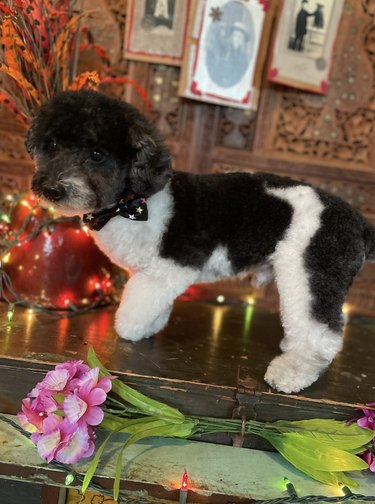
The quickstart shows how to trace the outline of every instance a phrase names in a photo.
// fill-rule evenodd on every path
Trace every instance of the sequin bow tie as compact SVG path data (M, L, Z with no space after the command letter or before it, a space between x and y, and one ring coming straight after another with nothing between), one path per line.
M144 221L148 220L148 211L146 202L146 198L134 195L130 195L127 199L121 199L116 206L106 209L101 210L97 212L84 214L83 219L84 224L88 226L91 230L98 231L102 229L109 221L111 219L116 216L121 216L128 219L138 221Z

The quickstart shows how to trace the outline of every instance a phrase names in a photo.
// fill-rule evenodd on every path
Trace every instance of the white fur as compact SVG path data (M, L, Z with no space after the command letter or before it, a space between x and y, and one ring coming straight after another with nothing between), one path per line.
M81 178L78 176L74 176L67 178L63 178L63 174L59 174L62 176L58 180L59 184L69 189L70 194L69 199L69 206L66 205L63 200L54 204L57 210L62 212L65 216L73 216L77 215L77 210L81 213L89 213L91 210L85 207L92 196L92 191L87 187L87 183Z
M272 361L268 368L265 379L270 385L279 390L286 392L297 392L313 383L332 360L342 345L340 335L332 331L324 324L317 321L312 317L311 310L313 300L308 281L308 275L304 262L304 254L307 248L320 225L320 217L323 210L323 206L318 196L311 187L300 186L280 189L267 189L268 193L289 202L293 208L293 216L291 224L283 240L279 242L274 253L270 258L275 271L276 280L280 296L281 315L285 336L281 343L281 348L284 353Z
M215 249L201 271L194 268L180 266L172 260L160 257L160 244L173 212L173 199L168 186L148 199L149 220L140 222L126 219L120 216L112 218L99 232L93 232L94 238L100 248L120 267L130 269L131 277L127 283L116 316L115 328L121 337L134 341L153 335L164 327L168 320L175 298L194 282L215 280L233 275L233 270L225 247L220 246ZM328 365L341 347L340 335L333 332L325 325L315 320L311 314L312 296L303 257L307 247L320 225L320 218L323 206L319 198L312 188L303 186L281 189L267 189L268 193L289 202L293 208L293 218L285 236L278 244L274 253L268 260L273 267L280 294L281 306L281 315L285 333L281 348L284 353L273 360L269 366L265 378L271 386L288 393L297 392L311 384ZM273 272L268 266L267 276Z
M96 242L103 252L111 257L112 261L121 267L130 269L131 277L126 285L120 305L117 311L115 324L118 334L123 338L134 341L153 335L164 327L168 320L175 298L186 290L186 288L197 280L199 272L194 269L177 265L173 260L161 258L159 254L161 240L171 216L173 209L173 200L168 186L148 199L149 221L131 221L120 216L112 218L100 231L92 233Z
M199 278L199 281L204 282L208 282L227 277L233 276L233 269L231 263L228 258L228 253L226 247L222 246L218 246L213 252L201 271Z

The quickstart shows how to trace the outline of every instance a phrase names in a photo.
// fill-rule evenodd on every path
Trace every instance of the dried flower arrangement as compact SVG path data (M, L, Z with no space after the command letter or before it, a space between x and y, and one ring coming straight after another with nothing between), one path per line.
M149 107L149 100L144 90L133 81L125 77L111 77L109 59L104 49L93 42L82 20L92 15L92 11L82 12L77 8L77 0L9 0L7 3L0 2L0 24L2 48L0 55L0 73L5 74L0 89L0 102L13 113L23 123L28 124L39 106L45 101L60 91L87 88L98 89L99 85L112 82L130 84L136 89ZM102 64L98 70L78 73L78 64L80 53L85 50L94 51Z

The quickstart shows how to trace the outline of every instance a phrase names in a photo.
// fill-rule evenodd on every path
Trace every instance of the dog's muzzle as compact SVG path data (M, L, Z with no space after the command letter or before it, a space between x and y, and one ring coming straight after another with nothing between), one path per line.
M35 176L32 180L31 187L32 191L38 196L48 200L52 202L57 202L62 200L67 195L66 189L62 184L56 183L50 184L45 177L39 177Z

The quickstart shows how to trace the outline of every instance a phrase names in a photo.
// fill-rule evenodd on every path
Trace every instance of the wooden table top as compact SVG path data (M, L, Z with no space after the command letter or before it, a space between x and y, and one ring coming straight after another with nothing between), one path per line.
M347 407L375 401L375 319L357 318L350 321L345 330L343 351L339 354L326 373L313 385L299 394L290 396L272 391L263 379L268 364L279 352L278 346L282 336L282 330L278 313L272 313L260 307L218 304L195 300L176 300L168 328L152 338L135 343L119 339L112 326L116 307L111 306L69 319L56 319L44 314L30 314L22 308L17 308L13 323L6 325L6 304L0 306L0 318L3 322L0 334L0 410L5 413L17 413L21 399L54 363L69 359L85 359L89 345L93 345L102 362L110 369L153 396L197 414L229 415L238 404L247 403L248 415L263 419L279 418L272 405L278 404L283 415L296 417L291 411L301 406L301 417L312 416L320 411L325 417L339 412L339 416L348 414Z

